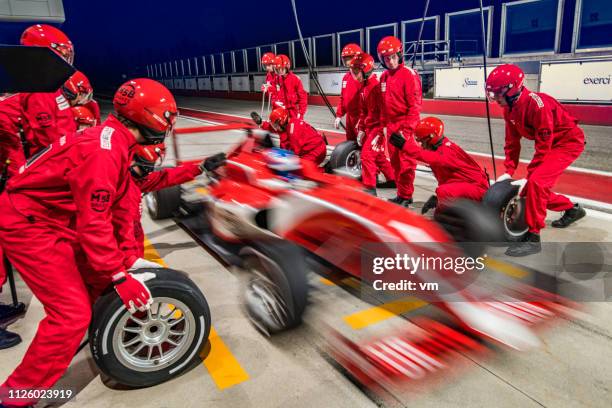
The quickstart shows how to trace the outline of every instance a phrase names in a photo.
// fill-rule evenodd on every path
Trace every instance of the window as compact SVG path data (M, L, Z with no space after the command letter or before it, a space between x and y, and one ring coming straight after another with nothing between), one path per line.
M377 46L381 39L387 36L397 36L397 24L393 23L394 24L389 24L370 27L366 27L366 51L373 56L377 56Z
M517 53L549 52L557 50L560 29L559 25L562 0L523 0L504 4L502 10L502 33L500 54Z
M293 63L294 68L307 68L308 66L307 60L304 54L303 48L300 40L294 40L292 46L293 46L294 56L295 61ZM312 44L310 38L304 38L304 44L306 48L306 51L312 60Z
M431 43L439 39L439 16L434 16L432 17L427 17L423 25L423 31L421 36L421 40L428 44L424 46L423 53L432 53L424 55L425 60L435 59L435 50L443 50L444 47L440 44L439 45ZM416 41L418 41L420 28L422 23L422 19L415 19L402 22L402 37L404 44L404 53L411 55L415 52ZM421 53L421 47L417 47L417 52Z
M224 72L222 62L222 54L219 54L215 55L210 55L213 60L214 75L215 74L223 74Z
M609 0L577 0L576 7L574 49L588 49L607 48L612 47L612 8Z
M450 55L454 57L461 56L474 56L483 54L481 19L480 9L472 9L464 11L446 14L446 25L445 36L446 40L450 41ZM487 55L490 55L491 38L492 6L484 8L485 31L487 35L488 44Z
M247 70L249 72L255 72L259 71L259 65L257 53L257 49L255 48L250 48L246 50L246 56L247 62L246 60Z
M224 73L231 73L233 72L232 53L230 52L223 52L222 55L223 61Z
M340 57L342 49L346 45L350 43L354 43L360 45L363 49L363 29L354 30L341 32L337 33L337 60L341 61Z
M334 66L335 62L335 53L334 34L325 35L313 37L314 45L314 52L313 65L317 67Z
M236 72L241 73L246 72L245 67L244 58L244 54L243 50L238 50L240 51L234 51L234 57Z
M290 46L288 42L284 43L280 43L276 44L276 55L282 54L286 55L291 58L290 51Z

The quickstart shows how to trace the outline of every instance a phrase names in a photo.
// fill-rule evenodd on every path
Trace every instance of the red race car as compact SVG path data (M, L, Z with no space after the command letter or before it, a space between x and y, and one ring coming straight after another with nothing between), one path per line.
M244 292L246 308L251 321L264 333L270 334L291 328L299 324L307 303L308 285L307 272L314 265L321 265L342 271L361 279L364 285L373 285L377 275L370 266L373 258L394 258L400 251L414 256L437 255L456 257L464 256L464 249L451 237L461 235L472 241L478 234L483 242L495 240L497 224L475 203L459 202L448 210L447 225L442 225L406 209L367 194L360 183L349 178L324 173L315 165L274 147L271 135L258 130L246 130L247 136L224 156L218 154L207 169L208 183L202 212L197 212L192 202L186 202L186 188L160 191L148 198L146 203L153 218L162 218L170 215L181 206L192 214L178 220L227 263L250 272ZM415 284L437 281L442 289L419 293L471 332L519 350L538 344L538 339L528 326L508 313L501 312L470 291L471 277L446 268L410 275Z

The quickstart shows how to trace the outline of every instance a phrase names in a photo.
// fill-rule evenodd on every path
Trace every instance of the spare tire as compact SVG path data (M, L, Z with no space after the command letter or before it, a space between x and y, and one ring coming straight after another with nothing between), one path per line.
M176 185L167 188L149 193L145 195L145 203L148 211L152 219L157 220L169 218L176 214L181 204L181 185Z
M361 178L361 157L360 159L361 151L356 141L350 140L341 143L336 146L330 155L329 166L332 170L341 169L345 169L349 174L355 178Z
M173 378L192 368L201 361L199 354L203 347L207 343L211 327L210 311L206 299L194 282L189 279L183 272L164 268L138 269L134 274L152 272L157 276L146 283L154 299L150 311L130 314L114 290L109 290L96 301L89 330L90 336L90 350L99 369L108 377L120 384L132 387L146 387L160 384Z
M487 209L480 203L469 200L462 199L454 202L442 210L436 212L434 218L453 238L465 251L469 255L475 257L479 256L483 252L486 243L500 242L503 238L503 232L499 221L496 217L494 213Z
M525 199L518 196L519 187L511 184L512 180L505 180L496 183L491 186L486 193L483 199L483 205L495 213L498 217L502 226L505 240L511 242L519 241L528 233L528 227L525 220Z
M244 290L244 301L249 319L260 332L269 335L294 328L300 324L306 307L309 288L307 278L308 270L305 259L305 255L300 247L292 243L278 239L268 241L252 242L240 251L240 255L243 260L242 267L249 273Z

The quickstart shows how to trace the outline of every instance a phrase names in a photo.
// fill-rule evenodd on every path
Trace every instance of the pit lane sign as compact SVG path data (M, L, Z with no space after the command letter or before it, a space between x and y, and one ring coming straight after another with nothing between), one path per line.
M548 94L559 100L567 102L595 102L612 103L612 59L600 59L598 60L579 60L552 62L544 62L541 64L540 87L540 91Z
M484 75L482 66L477 66L473 67L437 68L434 72L435 78L434 85L435 83L434 98L457 99L484 99L485 95L484 90ZM487 76L492 70L496 67L487 67Z

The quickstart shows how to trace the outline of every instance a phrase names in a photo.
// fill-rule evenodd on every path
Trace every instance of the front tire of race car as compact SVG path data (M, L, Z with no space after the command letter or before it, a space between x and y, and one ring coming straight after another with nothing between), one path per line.
M181 205L181 189L180 185L176 185L167 188L149 193L145 195L145 203L148 211L152 219L157 220L169 218L175 214Z
M109 378L120 384L137 388L153 386L167 381L185 372L201 362L200 352L207 343L211 327L210 311L206 299L194 282L182 272L164 268L142 269L132 273L150 272L156 274L155 278L146 282L153 297L153 303L149 311L130 314L115 291L111 289L99 298L94 306L92 321L89 328L90 338L90 350L99 369Z
M299 325L306 307L308 295L307 268L304 254L301 248L292 243L280 240L250 243L239 253L243 261L243 268L248 274L245 281L244 292L244 303L248 317L257 329L264 334L270 335L291 329Z
M518 196L519 187L511 184L512 180L505 180L492 185L486 193L483 199L483 205L498 214L499 219L503 227L505 240L509 242L514 242L521 241L528 231L528 227L525 220L525 199Z
M337 145L332 152L330 157L329 164L331 170L343 169L349 173L353 178L361 178L361 151L356 141L348 140Z

